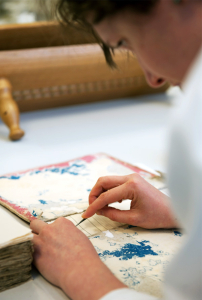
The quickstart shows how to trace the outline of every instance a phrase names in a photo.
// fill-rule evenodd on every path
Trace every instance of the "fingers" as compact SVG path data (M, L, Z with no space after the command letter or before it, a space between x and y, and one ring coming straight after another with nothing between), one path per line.
M94 215L96 212L104 207L109 204L112 203L123 200L128 199L134 199L135 195L134 194L135 192L132 185L131 185L130 181L127 182L121 185L111 189L106 192L102 193L91 205L90 204L86 211L82 216L84 218L88 218Z
M130 210L122 211L121 210L110 207L105 207L97 212L98 215L102 215L114 221L127 224L134 225L138 224L139 221L138 214L137 214L133 211L132 213Z
M46 226L47 226L49 225L44 222L40 220L33 220L32 222L31 220L30 227L31 229L34 233L39 234L42 229Z
M103 177L100 177L95 185L91 191L89 197L89 204L91 204L98 198L100 194L108 190L123 184L124 183L128 180L128 176L107 176Z
M40 262L43 258L43 249L44 245L41 239L37 234L33 234L33 240L32 238L34 252L33 255L33 262L36 267L40 272L41 270Z
M34 232L32 241L34 250L34 255L39 252L40 248L42 242L40 238L37 234L35 234Z

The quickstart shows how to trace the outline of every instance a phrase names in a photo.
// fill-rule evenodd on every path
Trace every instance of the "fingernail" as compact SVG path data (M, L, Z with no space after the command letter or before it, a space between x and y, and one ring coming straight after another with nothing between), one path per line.
M101 210L100 210L95 213L98 215L103 215L103 211Z
M85 212L80 216L83 218L85 218Z

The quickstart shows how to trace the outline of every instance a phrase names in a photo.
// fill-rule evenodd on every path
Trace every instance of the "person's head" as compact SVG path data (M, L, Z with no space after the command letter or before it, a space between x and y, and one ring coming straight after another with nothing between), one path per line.
M171 84L180 84L184 78L198 51L202 43L202 30L201 26L202 14L202 0L102 0L98 1L88 0L59 0L58 5L58 10L63 20L72 24L77 23L86 28L91 29L100 37L102 46L108 63L112 65L113 63L111 56L112 52L111 49L118 48L124 48L133 52L139 61L145 73L148 82L152 87L157 87L168 80Z

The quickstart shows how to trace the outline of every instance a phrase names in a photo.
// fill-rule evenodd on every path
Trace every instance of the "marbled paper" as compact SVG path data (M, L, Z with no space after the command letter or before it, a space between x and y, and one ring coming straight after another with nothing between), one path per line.
M168 264L181 246L183 238L181 233L177 230L165 230L161 229L157 230L147 230L137 227L125 225L124 226L109 230L110 236L106 231L94 236L90 237L90 239L101 259L113 273L116 276L129 287L137 291L149 294L156 297L161 298L163 293L162 292L163 288L164 274Z
M105 154L96 154L87 156L63 163L38 168L22 172L0 176L0 203L28 222L35 218L40 218L41 220L48 221L55 219L61 216L65 216L81 212L87 208L88 204L88 197L91 190L100 176L121 175L127 175L136 172L146 179L151 181L154 185L161 186L163 183L155 179L158 174L154 172L149 172L139 168L120 161Z

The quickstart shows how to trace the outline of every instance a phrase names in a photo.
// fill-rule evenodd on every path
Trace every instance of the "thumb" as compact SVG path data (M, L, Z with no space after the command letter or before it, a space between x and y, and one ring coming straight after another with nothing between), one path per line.
M110 207L105 207L95 213L99 214L97 215L102 215L114 221L126 224L128 224L136 226L136 225L138 222L138 215L135 211L127 210L121 210Z

